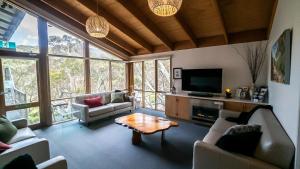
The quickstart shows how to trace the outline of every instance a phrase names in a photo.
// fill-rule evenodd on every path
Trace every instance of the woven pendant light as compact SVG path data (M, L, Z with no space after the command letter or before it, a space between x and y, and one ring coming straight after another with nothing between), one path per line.
M93 37L99 38L103 38L107 36L109 31L109 24L107 20L103 17L98 15L98 0L97 1L97 15L91 16L87 19L86 24L86 29L89 35Z
M148 0L148 4L152 12L157 15L160 16L166 17L167 16L171 16L177 13L179 10L182 4L182 0Z

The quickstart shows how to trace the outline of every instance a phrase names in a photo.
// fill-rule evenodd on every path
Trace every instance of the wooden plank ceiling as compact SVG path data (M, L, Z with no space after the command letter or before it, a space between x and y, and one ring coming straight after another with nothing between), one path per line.
M271 27L273 18L277 3L277 0L184 0L181 9L175 16L167 17L161 17L157 16L151 12L148 6L147 0L99 0L99 14L106 18L110 24L110 31L106 39L111 42L110 44L127 52L129 56L192 48L247 42L262 40L266 40ZM84 26L88 17L97 13L97 0L40 0L45 4L58 11L64 15Z

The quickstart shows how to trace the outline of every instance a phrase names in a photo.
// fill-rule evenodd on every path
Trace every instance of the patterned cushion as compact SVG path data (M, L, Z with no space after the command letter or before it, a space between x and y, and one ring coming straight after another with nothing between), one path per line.
M120 103L124 102L124 99L125 93L121 92L115 92L111 93L111 103Z
M255 125L255 124L253 125L235 125L229 128L225 131L224 135L236 135L244 133L255 132L260 132L261 130L261 126L259 125Z

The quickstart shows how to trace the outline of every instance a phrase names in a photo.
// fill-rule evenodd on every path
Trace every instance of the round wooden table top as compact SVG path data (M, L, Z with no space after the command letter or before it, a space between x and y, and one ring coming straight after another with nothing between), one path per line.
M142 113L135 113L133 114L132 114L120 117L115 119L115 123L119 124L132 129L138 132L145 134L152 134L156 132L166 130L170 128L171 127L177 127L178 125L178 123L164 118L155 116L149 115Z

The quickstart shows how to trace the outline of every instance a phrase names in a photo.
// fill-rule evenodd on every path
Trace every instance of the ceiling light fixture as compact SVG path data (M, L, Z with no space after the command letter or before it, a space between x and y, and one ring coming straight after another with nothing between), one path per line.
M107 36L109 31L109 24L107 20L103 17L99 15L98 8L98 0L97 1L97 15L91 16L87 19L86 24L86 29L89 35L93 37L99 38L103 38Z
M182 4L182 0L148 0L148 4L152 12L157 15L160 16L166 17L167 16L171 16L177 13L179 10Z

